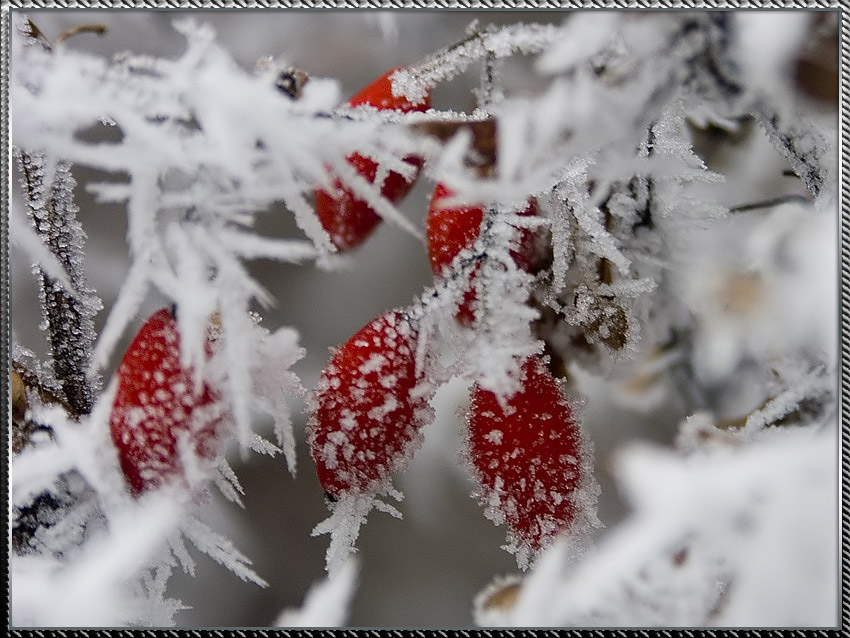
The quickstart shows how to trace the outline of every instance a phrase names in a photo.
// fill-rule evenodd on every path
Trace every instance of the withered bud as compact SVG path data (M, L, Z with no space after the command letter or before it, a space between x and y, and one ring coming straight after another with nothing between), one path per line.
M484 612L509 612L515 605L521 592L522 580L516 575L512 575L498 578L484 589L476 598L475 604L476 608Z
M518 598L521 588L519 583L511 583L493 592L483 604L483 609L488 610L498 609L505 610L512 608L515 604Z
M604 343L610 350L618 351L624 348L628 342L629 322L628 316L625 310L614 298L606 296L596 296L591 299L586 307L588 319L581 324L584 340L590 345L600 342ZM575 304L579 305L578 293L576 293Z
M280 91L293 99L298 99L301 95L304 86L310 78L309 74L305 71L289 65L284 66L272 56L260 57L255 63L254 68L255 73L272 77L275 87Z
M275 87L282 92L294 99L300 98L304 86L309 80L309 73L291 66L278 72L275 82Z

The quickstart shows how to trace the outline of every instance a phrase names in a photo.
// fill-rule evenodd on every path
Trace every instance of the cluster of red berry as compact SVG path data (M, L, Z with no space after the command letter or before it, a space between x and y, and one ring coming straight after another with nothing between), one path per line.
M384 489L392 475L404 468L415 450L421 428L429 422L428 394L416 371L417 320L400 309L381 314L334 351L313 395L307 436L320 481L331 501L347 493L368 494ZM519 390L502 405L493 392L474 385L467 423L467 456L479 485L482 503L493 504L516 538L534 553L575 520L576 508L573 498L581 484L583 450L577 416L542 359L534 355L522 363ZM449 276L448 268L460 251L473 247L486 212L483 206L474 204L446 205L455 194L446 186L438 183L431 198L426 221L427 249L434 277ZM362 243L380 219L367 205L340 186L334 198L320 191L316 206L324 226L340 250ZM353 98L351 104L368 103L378 108L408 111L429 109L430 101L414 106L404 99L393 96L389 79L395 68ZM529 270L535 262L536 240L533 232L524 228L512 257L519 268ZM474 323L476 297L473 282L479 264L475 265L455 317L465 326ZM412 182L399 189L400 176L391 172L380 192L395 203L408 192ZM373 162L365 167L357 155L348 159L371 182L376 172ZM521 215L537 215L536 201L532 198ZM421 168L421 160L405 159Z
M346 494L375 494L388 485L390 477L406 465L432 413L416 364L418 337L417 320L399 309L381 314L335 350L312 395L307 434L320 483L332 501ZM523 545L534 552L571 524L577 511L573 498L581 483L584 456L577 415L542 359L534 355L522 363L519 390L502 404L491 391L474 385L467 423L467 457L480 487L481 501L497 508L496 519L504 521ZM206 384L196 387L192 370L181 365L179 336L174 315L164 308L153 315L133 340L118 369L118 386L111 416L111 432L127 482L135 495L184 475L187 449L199 460L212 460L219 451L223 414L218 393ZM434 276L443 277L458 253L475 243L485 212L481 205L444 206L452 191L438 183L431 200L427 218L427 245ZM361 244L381 219L375 212L337 181L333 192L316 192L316 213L336 246L343 251ZM390 79L394 68L349 101L350 105L368 104L377 108L408 111L430 109L430 96L419 105L393 95ZM395 204L405 196L414 182L390 171L382 183L381 194ZM533 233L524 229L513 257L519 268L530 269L535 258ZM455 318L467 326L475 320L475 295L471 280ZM379 170L376 162L355 153L347 160L372 183ZM536 203L532 198L522 215L537 215ZM421 169L422 159L413 157L404 160Z

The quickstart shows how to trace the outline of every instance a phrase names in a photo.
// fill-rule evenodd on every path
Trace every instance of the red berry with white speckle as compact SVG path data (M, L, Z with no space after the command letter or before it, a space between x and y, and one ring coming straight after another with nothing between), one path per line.
M397 96L393 94L392 85L392 76L404 67L394 67L365 87L348 101L349 105L353 107L365 104L384 110L397 110L403 112L424 111L430 108L430 93L427 93L423 101L414 103L403 96Z
M525 361L521 369L521 387L507 402L507 410L503 410L494 393L474 386L468 420L468 458L480 490L480 501L488 508L486 515L498 524L506 523L519 543L533 554L548 545L557 534L571 527L580 506L574 498L581 486L584 451L575 406L564 398L556 381L540 358L532 356Z
M334 245L341 250L353 249L364 241L382 219L365 201L356 196L338 180L334 179L332 191L317 190L315 203L317 214L323 227L329 234ZM397 110L403 112L424 111L430 108L430 94L420 103L415 104L403 97L394 96L392 91L391 76L402 67L396 67L388 71L349 100L349 106L369 105L382 110ZM403 160L416 168L414 177L409 180L397 172L389 171L383 181L380 191L383 197L394 203L401 201L411 189L422 166L421 157L409 156ZM346 159L364 178L373 184L378 173L378 163L355 152Z
M183 367L180 360L180 339L175 318L168 309L161 309L150 317L132 341L117 371L117 388L110 419L111 437L118 451L121 468L132 492L137 495L184 475L184 455L188 451L195 454L198 459L213 459L216 455L223 414L218 393L206 384L196 389L192 370ZM179 442L184 436L188 447Z
M432 195L426 219L427 248L432 271L437 276L442 275L444 270L461 250L472 246L479 234L485 210L481 205L469 204L456 204L449 206L444 203L446 199L455 196L454 192L443 184L437 184ZM534 262L536 249L534 233L526 229L521 230L518 249L510 252L518 268L529 270ZM471 324L474 319L474 305L476 297L472 283L475 270L472 275L457 313L456 318L465 325ZM519 214L527 216L537 216L537 205L535 199L531 199L526 208Z
M426 398L415 391L417 383L415 360L417 332L410 320L399 310L381 314L333 352L330 362L322 373L313 397L308 426L308 440L321 485L330 497L336 499L345 493L367 493L379 490L395 472L404 467L420 441L420 430L431 414Z

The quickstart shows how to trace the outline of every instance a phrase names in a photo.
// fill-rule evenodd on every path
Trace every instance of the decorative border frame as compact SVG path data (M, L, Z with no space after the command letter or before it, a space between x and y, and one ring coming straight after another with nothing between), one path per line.
M222 9L238 10L259 9L397 9L401 10L502 9L558 10L613 9L621 10L676 9L783 9L838 10L840 14L840 87L838 164L840 168L839 190L840 236L839 256L841 283L839 291L840 335L839 343L841 366L839 374L841 441L838 463L841 469L841 558L840 625L834 629L700 629L658 630L663 637L729 635L743 638L766 635L787 636L839 636L844 628L850 627L850 598L847 594L850 575L850 535L845 517L850 509L850 477L847 460L850 455L850 429L844 422L850 410L850 313L847 302L850 295L850 196L850 136L847 107L850 102L850 8L846 0L785 1L781 0L590 0L585 2L566 0L286 0L276 2L265 0L119 0L112 2L93 0L14 0L0 5L0 153L6 162L0 176L0 190L3 217L0 221L0 303L0 363L6 375L0 394L5 407L5 422L11 422L9 376L11 353L11 329L9 239L8 221L12 186L9 95L11 12L38 9L86 9L115 10L128 9L171 10ZM57 628L53 630L32 630L10 629L9 636L80 636L109 635L119 637L155 636L333 636L348 638L367 636L401 638L406 635L447 637L452 636L491 638L499 634L513 638L562 636L568 630L496 630L474 629L448 630L398 629L282 630L278 629L140 630L129 629L97 630ZM8 513L10 444L8 428L4 428L2 438L4 453L2 459L3 493ZM584 630L570 632L591 636L651 636L657 633L644 630ZM6 614L9 627L11 584L6 573Z

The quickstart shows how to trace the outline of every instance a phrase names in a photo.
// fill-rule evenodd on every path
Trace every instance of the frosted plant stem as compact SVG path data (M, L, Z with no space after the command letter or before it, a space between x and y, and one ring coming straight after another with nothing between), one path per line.
M493 51L488 51L484 59L484 63L482 77L482 84L479 102L479 109L487 113L492 112L493 106L499 102L503 97L499 80L499 61Z
M829 156L829 143L815 129L804 122L792 121L782 117L775 109L763 103L757 105L755 114L759 122L776 148L788 159L794 171L814 198L818 197L824 185L828 183L827 168L824 164L824 159Z
M89 413L93 406L97 381L95 376L89 373L89 363L95 336L93 320L94 315L101 307L101 302L88 288L82 264L83 245L85 236L76 216L77 208L73 200L74 181L70 173L70 163L63 161L56 161L52 178L47 176L47 163L45 155L19 152L18 163L23 175L22 184L28 208L28 213L37 233L65 269L73 290L69 290L39 267L38 272L41 290L41 303L47 327L54 376L61 384L67 403L77 416Z
M424 90L432 88L441 82L450 80L464 71L474 62L489 55L495 59L499 59L520 53L525 54L539 53L552 43L561 32L560 27L540 24L514 24L500 29L490 28L482 30L473 29L467 37L427 58L422 62L394 75L393 80L393 93L398 96L404 95L416 101L424 95Z

